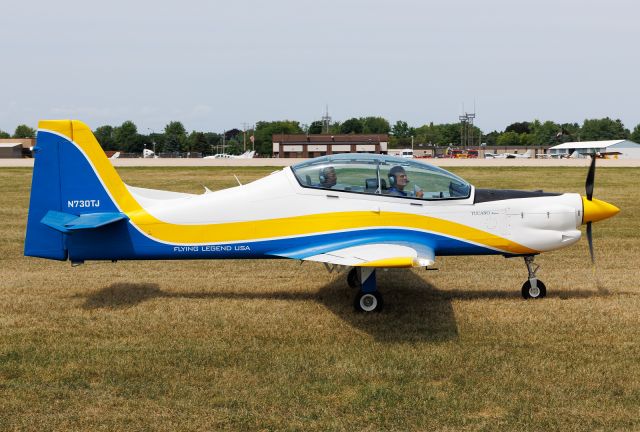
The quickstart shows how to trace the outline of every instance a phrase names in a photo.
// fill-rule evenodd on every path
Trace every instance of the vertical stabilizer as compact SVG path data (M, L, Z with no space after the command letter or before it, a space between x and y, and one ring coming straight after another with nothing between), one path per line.
M67 235L41 222L50 211L76 216L85 214L119 212L120 210L112 197L126 194L129 199L124 198L124 204L131 200L123 183L90 130L84 123L74 120L52 120L39 123L34 155L35 159L25 242L25 255L60 260L66 260L68 256L67 243Z

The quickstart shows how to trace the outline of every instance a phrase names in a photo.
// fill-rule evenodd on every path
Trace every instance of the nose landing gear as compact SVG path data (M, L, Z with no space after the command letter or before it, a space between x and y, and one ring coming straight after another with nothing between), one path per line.
M383 305L383 299L381 295L377 290L376 277L375 268L363 267L358 267L350 269L347 278L348 285L354 288L359 286L359 291L355 297L354 302L354 307L356 311L365 312L381 312Z
M538 280L536 274L540 266L534 263L535 255L530 255L523 257L528 270L528 280L523 285L521 291L522 297L525 299L531 299L544 298L546 295L546 286L542 281Z

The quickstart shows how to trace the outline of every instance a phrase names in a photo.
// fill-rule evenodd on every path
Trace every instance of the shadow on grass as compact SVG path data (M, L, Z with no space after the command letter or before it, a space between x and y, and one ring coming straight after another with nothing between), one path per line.
M86 296L78 296L85 298L84 309L115 309L128 308L149 300L160 298L256 300L316 301L324 305L330 311L353 327L372 335L376 340L393 342L404 341L445 341L457 338L458 332L451 301L460 301L490 299L505 300L521 300L519 291L491 290L478 291L457 289L443 291L430 284L411 272L403 271L378 271L378 284L386 305L382 313L370 314L356 313L352 305L357 290L348 288L345 279L346 273L341 274L315 292L265 291L231 291L169 292L162 291L157 284L144 284L122 283L112 284ZM577 299L611 296L605 291L572 290L558 291L550 290L548 298Z
M259 299L288 300L314 300L318 297L313 293L298 293L277 291L273 292L217 292L213 291L191 292L181 292L175 293L162 291L157 284L116 283L103 288L86 296L80 294L76 297L87 297L82 307L89 310L105 308L118 309L131 307L146 301L157 298L210 299L244 299L248 300Z
M438 289L409 271L378 271L378 286L384 300L384 308L381 313L367 314L355 312L353 304L357 290L349 288L346 283L346 272L320 289L317 294L318 300L336 315L353 327L372 335L376 340L386 342L402 342L423 341L442 342L456 339L458 335L457 323L450 299L444 297Z
M259 291L231 291L219 292L213 291L191 292L165 292L156 284L115 283L89 294L76 296L86 298L82 308L90 310L101 309L120 309L132 307L146 301L158 298L266 300L315 301L324 305L334 314L352 326L370 334L378 340L391 342L428 340L433 341L443 341L455 339L458 333L453 310L450 300L442 295L437 289L410 272L379 272L379 286L385 302L385 307L383 313L367 314L354 312L353 301L357 290L347 287L345 272L315 292Z

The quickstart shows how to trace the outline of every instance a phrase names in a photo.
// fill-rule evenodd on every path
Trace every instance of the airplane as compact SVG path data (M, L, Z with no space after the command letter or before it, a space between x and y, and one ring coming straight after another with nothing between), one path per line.
M532 158L533 155L531 150L527 150L526 152L522 154L514 153L485 153L485 158L499 159L503 159L526 158Z
M158 157L153 150L145 148L143 150L143 158L158 158Z
M110 159L114 160L119 158L121 153L120 152L116 152L108 159Z
M205 159L217 159L221 158L240 159L250 159L254 157L255 153L255 151L246 151L246 152L240 155L233 155L225 153L217 154L216 154L212 156L207 156L203 158Z
M591 257L594 262L592 223L614 216L620 210L612 204L593 198L595 157L589 167L584 198L578 194L477 188L446 170L415 160L379 154L337 154L306 160L244 185L196 195L126 186L108 159L88 126L78 120L44 120L39 122L24 252L28 256L67 261L75 266L90 260L243 259L282 258L324 263L328 270L348 269L347 283L358 290L353 303L357 312L381 311L384 302L376 283L376 269L391 268L433 267L437 256L466 255L498 255L523 258L529 274L520 291L525 300L546 296L546 285L537 277L538 265L533 261L537 254L573 245L581 238L580 226L585 224Z

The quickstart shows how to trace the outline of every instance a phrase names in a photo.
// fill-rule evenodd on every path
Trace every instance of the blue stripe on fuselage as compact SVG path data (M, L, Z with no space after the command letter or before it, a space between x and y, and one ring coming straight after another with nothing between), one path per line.
M143 235L128 221L121 221L105 227L74 233L68 236L69 259L74 260L120 260L153 259L245 259L286 257L300 259L338 249L366 244L388 244L405 245L415 248L419 253L421 249L433 250L436 255L487 255L504 253L492 249L436 234L398 228L377 228L276 239L219 244L199 245L188 245L168 244L156 241Z

